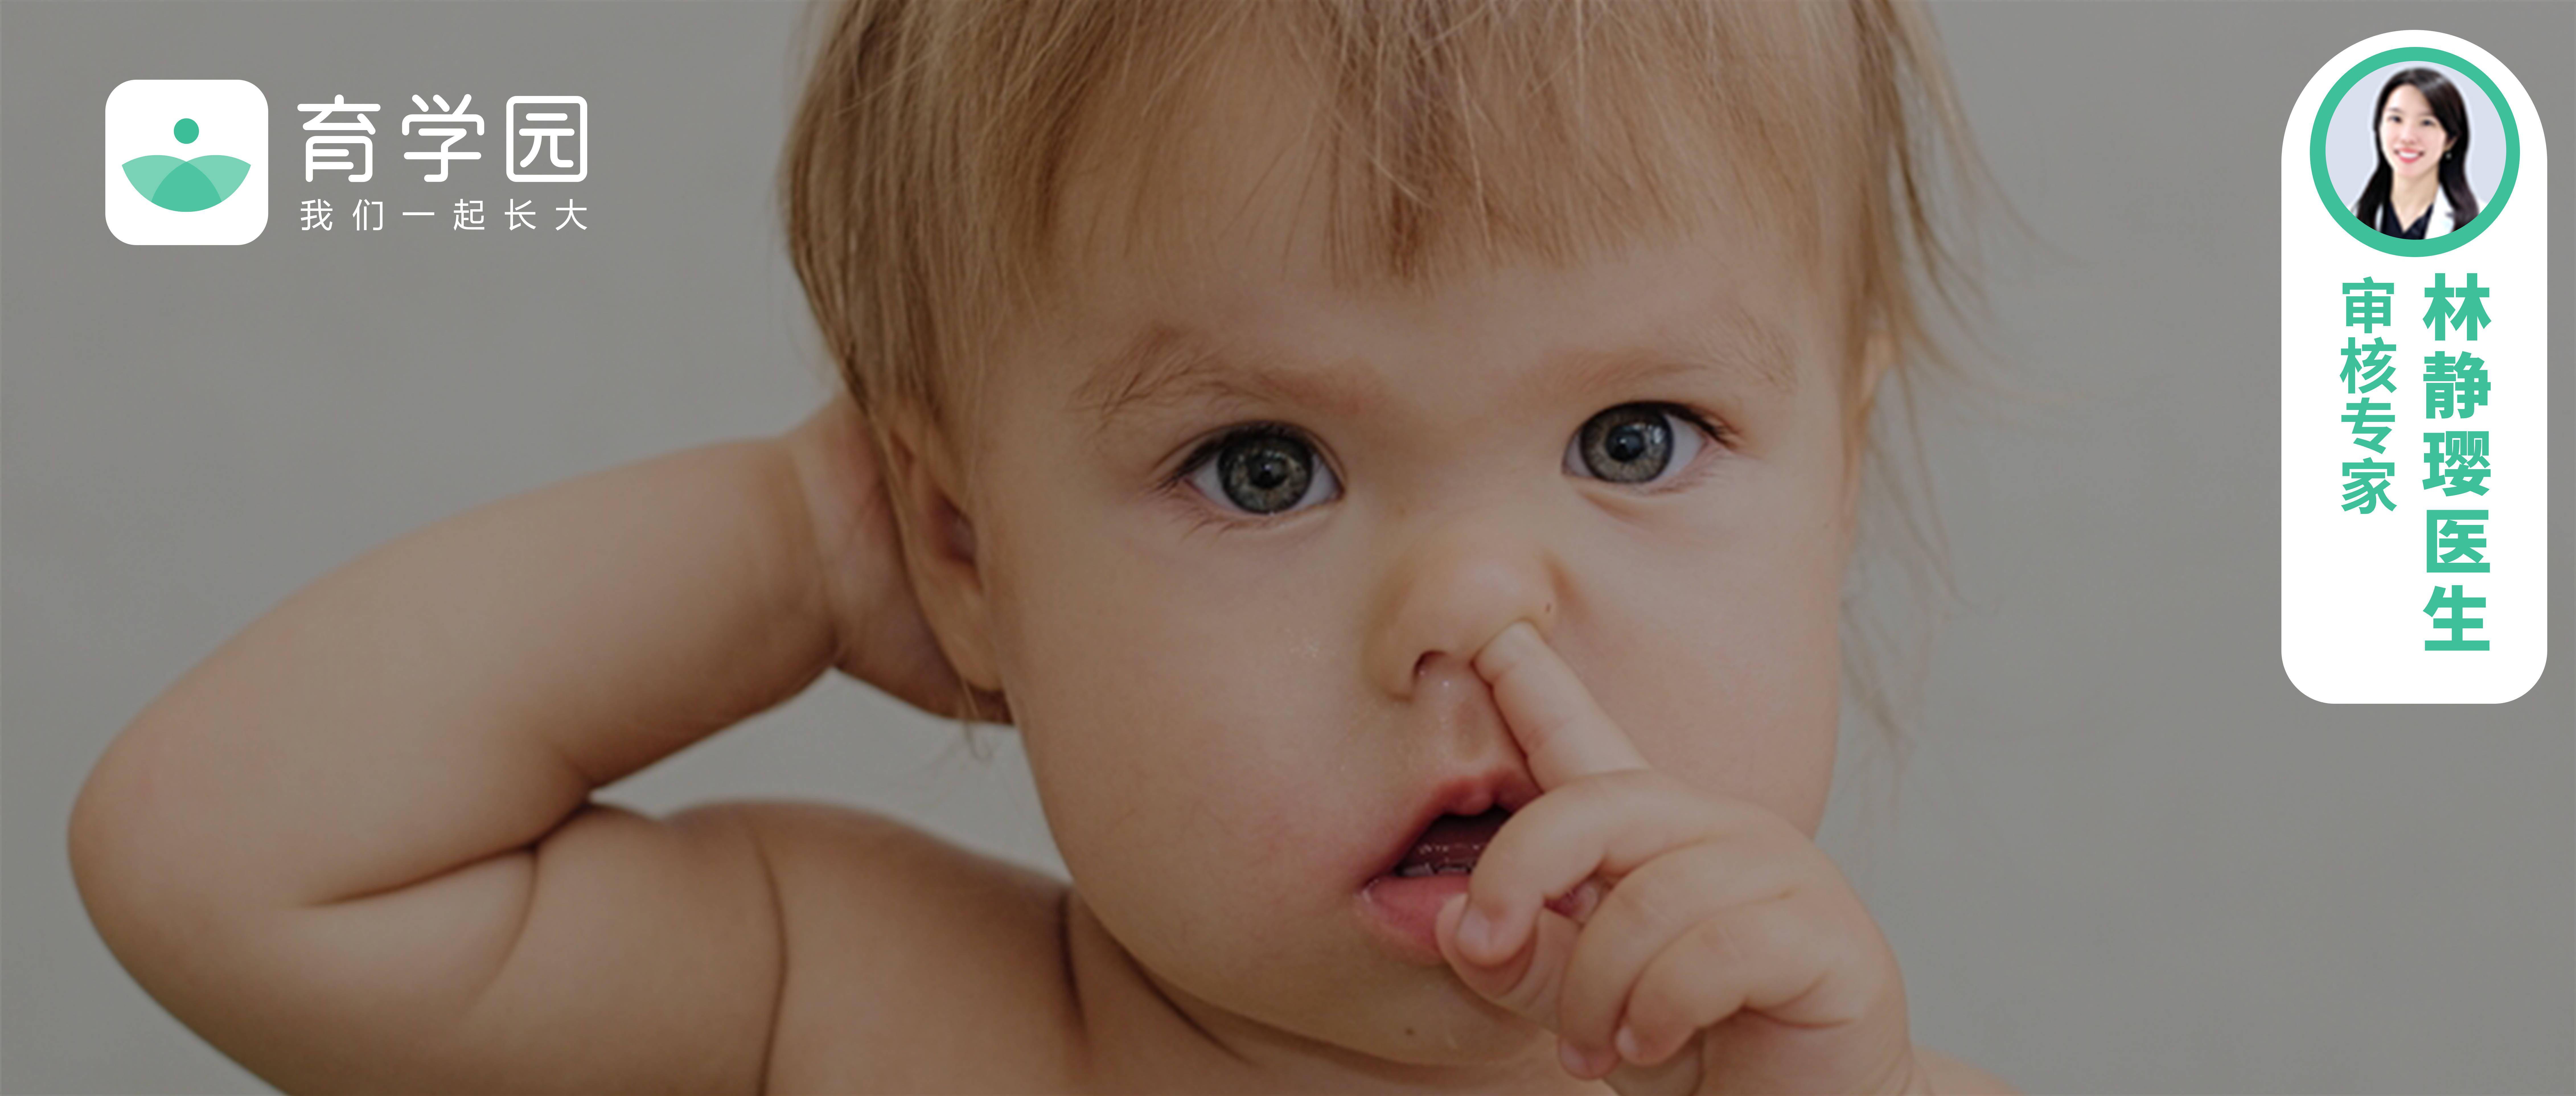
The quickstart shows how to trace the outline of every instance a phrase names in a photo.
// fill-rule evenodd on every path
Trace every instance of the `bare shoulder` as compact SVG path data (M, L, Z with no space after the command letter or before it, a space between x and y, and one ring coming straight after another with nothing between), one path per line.
M2002 1094L2006 1096L2022 1096L2017 1089L1973 1066L1925 1047L1917 1046L1916 1053L1928 1072L1933 1091L1940 1096L1963 1096L1967 1094Z
M1064 1090L1071 1080L1080 1024L1063 945L1064 884L1036 872L968 850L896 820L844 806L803 801L753 800L726 804L752 825L777 892L785 938L785 965L764 1090L775 1093Z

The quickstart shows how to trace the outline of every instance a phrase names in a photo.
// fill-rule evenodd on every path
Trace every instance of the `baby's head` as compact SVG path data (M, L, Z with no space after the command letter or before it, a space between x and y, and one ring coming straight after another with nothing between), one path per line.
M916 592L943 649L966 682L1007 696L1061 854L1086 905L1176 999L1368 1054L1423 1064L1488 1060L1543 1043L1364 914L1364 891L1446 784L1526 770L1470 659L1510 622L1533 621L1653 764L1699 787L1759 803L1813 834L1834 772L1841 653L1836 629L1872 398L1925 350L1912 283L1940 254L1918 193L1926 140L1947 132L1947 104L1926 30L1889 3L1081 2L1027 6L857 1L828 26L785 165L791 247L833 356L878 432Z

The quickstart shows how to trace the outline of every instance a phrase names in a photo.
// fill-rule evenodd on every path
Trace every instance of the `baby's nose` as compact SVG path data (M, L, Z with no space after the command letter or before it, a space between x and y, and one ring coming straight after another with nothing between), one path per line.
M1474 681L1473 660L1481 649L1513 621L1529 620L1544 633L1552 631L1557 606L1568 593L1560 587L1569 571L1543 503L1513 498L1493 505L1455 506L1411 524L1388 557L1389 565L1380 575L1367 653L1370 680L1390 695L1407 698L1435 670L1461 672Z
M1425 675L1440 672L1445 667L1453 674L1460 672L1472 672L1472 662L1470 658L1458 656L1445 651L1426 651L1416 660L1413 675L1418 684Z
M1385 685L1396 695L1406 696L1434 677L1457 677L1476 682L1473 660L1486 643L1515 621L1529 620L1544 633L1552 630L1555 600L1546 569L1526 569L1487 559L1480 564L1459 565L1446 575L1428 578L1410 588L1392 610L1393 618L1379 634L1392 648L1371 652Z

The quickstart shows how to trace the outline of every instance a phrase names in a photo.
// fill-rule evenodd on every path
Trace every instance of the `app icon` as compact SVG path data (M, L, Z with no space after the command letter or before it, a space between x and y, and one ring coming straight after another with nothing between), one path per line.
M106 191L104 217L114 236L128 244L236 245L256 239L266 227L268 197L268 122L265 96L253 83L237 80L136 80L126 81L111 92L105 104Z

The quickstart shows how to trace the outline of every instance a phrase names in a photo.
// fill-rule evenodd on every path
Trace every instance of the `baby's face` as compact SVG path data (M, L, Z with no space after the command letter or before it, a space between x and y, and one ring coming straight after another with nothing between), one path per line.
M1294 210L1255 200L1197 255L1148 271L1107 263L1086 269L1079 299L994 366L971 510L995 664L1023 734L1052 832L1083 900L1177 1001L1386 1058L1419 1063L1488 1061L1548 1044L1468 991L1372 908L1367 887L1412 840L1443 782L1526 766L1470 659L1513 620L1532 619L1653 765L1697 786L1765 806L1813 834L1834 768L1839 660L1836 629L1852 487L1837 298L1755 226L1670 239L1568 270L1497 268L1415 301L1337 292L1327 280L1320 244ZM1101 375L1157 329L1142 381Z

